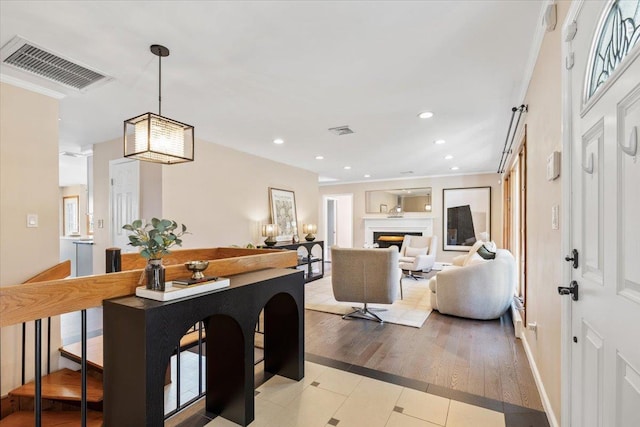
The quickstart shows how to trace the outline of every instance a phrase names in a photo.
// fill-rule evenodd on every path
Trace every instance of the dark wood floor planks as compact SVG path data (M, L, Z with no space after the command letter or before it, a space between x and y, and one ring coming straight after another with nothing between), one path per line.
M479 321L448 316L433 312L421 329L391 324L380 325L374 322L365 320L343 320L341 316L306 310L305 352L401 376L538 410L544 410L521 342L514 337L513 326L509 317L490 321Z

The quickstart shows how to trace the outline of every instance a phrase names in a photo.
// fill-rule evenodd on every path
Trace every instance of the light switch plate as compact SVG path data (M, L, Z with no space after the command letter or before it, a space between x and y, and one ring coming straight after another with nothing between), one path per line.
M36 214L27 214L27 227L30 228L37 228L38 226L38 215Z
M559 229L559 205L553 205L552 208L552 220L551 227L554 231Z
M555 151L547 158L546 173L546 177L548 181L552 181L559 177L560 173L560 152Z

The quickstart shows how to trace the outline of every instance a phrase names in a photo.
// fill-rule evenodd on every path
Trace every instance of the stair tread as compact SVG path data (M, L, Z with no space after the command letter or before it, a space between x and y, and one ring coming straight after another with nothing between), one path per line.
M81 373L65 368L42 377L42 397L45 399L53 399L73 401L81 401ZM101 381L87 375L87 402L101 402L103 399L103 386ZM35 382L32 381L8 393L14 396L33 397L35 393Z
M80 419L81 415L80 411L42 411L42 425L50 427L75 427L80 425ZM0 426L5 427L32 427L34 424L34 413L31 411L19 411L11 414L0 420ZM94 411L87 411L87 426L92 427L98 427L102 426L102 413Z
M102 373L104 364L103 361L103 335L99 335L95 337L87 339L87 364ZM81 342L77 342L60 347L60 351L61 355L75 362L80 363L81 359Z

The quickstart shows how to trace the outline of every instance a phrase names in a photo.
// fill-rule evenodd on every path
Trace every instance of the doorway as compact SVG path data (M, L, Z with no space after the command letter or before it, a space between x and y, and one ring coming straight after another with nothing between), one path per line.
M330 248L335 245L348 248L353 247L353 194L339 194L335 195L327 195L323 196L324 229L325 251L324 258L327 262L331 262L330 253Z

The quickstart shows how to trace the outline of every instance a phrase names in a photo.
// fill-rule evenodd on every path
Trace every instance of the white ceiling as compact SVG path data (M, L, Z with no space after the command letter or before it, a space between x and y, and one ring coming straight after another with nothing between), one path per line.
M62 149L80 151L81 147L117 138L122 135L123 121L147 111L158 112L158 60L148 49L151 44L164 44L172 53L162 61L163 115L195 126L195 137L317 172L321 178L334 178L342 182L432 175L496 172L513 106L521 104L537 46L535 39L541 25L542 0L510 1L267 1L245 2L180 1L133 2L103 1L5 1L0 2L0 46L19 35L62 56L109 75L113 80L99 87L60 99L60 142ZM356 133L337 137L326 129L348 124ZM4 80L20 75L3 65L0 71ZM436 113L432 119L418 119L416 114L427 109ZM446 139L445 145L432 144L435 139ZM272 144L276 137L284 139L283 145ZM443 160L446 153L454 156L454 160Z

